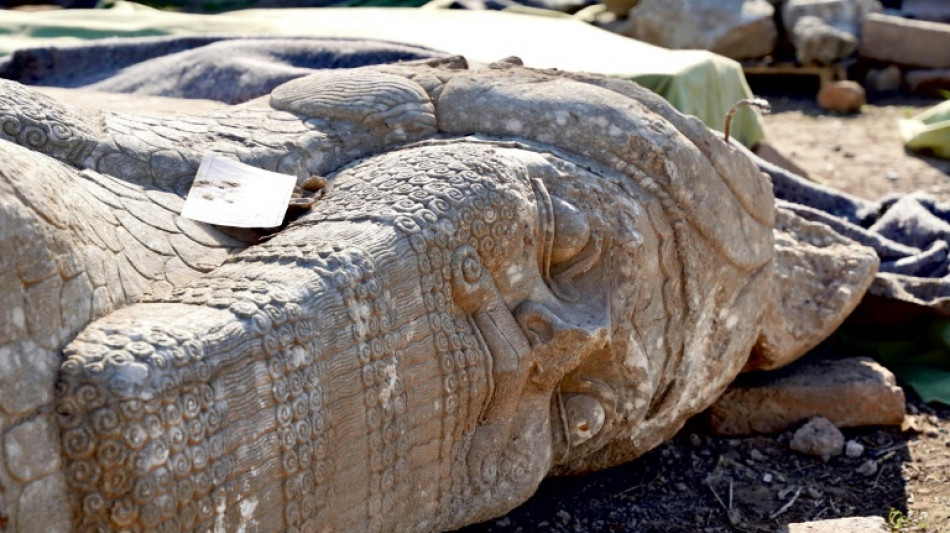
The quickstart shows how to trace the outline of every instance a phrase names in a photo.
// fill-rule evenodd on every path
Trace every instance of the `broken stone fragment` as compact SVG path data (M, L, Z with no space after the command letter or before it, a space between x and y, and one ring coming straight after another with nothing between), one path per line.
M778 371L766 373L757 372L740 376L708 411L713 432L726 435L780 432L805 420L818 416L824 417L840 428L870 425L901 425L904 413L904 395L891 372L869 358L858 357L836 360L804 359Z
M828 420L822 417L815 417L796 431L789 445L791 449L804 454L818 456L827 461L830 457L840 455L844 446L844 436L837 427Z
M645 42L672 49L705 49L735 59L759 58L771 54L777 39L777 32L773 19L774 7L765 0L641 0L630 10L628 23L621 33Z
M788 364L800 357L833 332L858 304L873 280L879 261L874 250L838 235L825 225L806 221L788 210L778 208L774 232L776 256L775 263L775 276L779 282L772 285L773 294L772 301L764 316L762 333L746 365L745 370L764 370L777 368Z
M860 32L863 21L871 13L879 13L883 8L877 0L788 0L782 8L783 21L787 32L795 48L798 61L804 64L830 64L854 53L858 48Z

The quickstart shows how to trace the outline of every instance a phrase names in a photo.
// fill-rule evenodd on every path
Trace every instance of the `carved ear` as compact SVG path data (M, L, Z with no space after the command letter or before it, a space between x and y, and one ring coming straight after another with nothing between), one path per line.
M770 300L762 322L762 330L744 370L766 370L781 367L800 357L833 332L854 309L858 305L877 272L879 260L874 250L839 235L823 224L810 222L785 209L777 208L774 232L775 245L774 276Z

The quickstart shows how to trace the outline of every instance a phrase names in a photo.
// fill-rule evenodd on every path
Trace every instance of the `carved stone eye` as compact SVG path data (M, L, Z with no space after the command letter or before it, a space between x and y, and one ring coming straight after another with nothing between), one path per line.
M564 403L567 425L567 431L572 445L577 445L590 439L602 430L607 415L602 405L595 397L585 394L567 394L564 399Z
M590 227L586 215L570 203L552 195L551 199L554 215L555 232L551 256L551 264L554 265L568 261L578 255L590 239Z

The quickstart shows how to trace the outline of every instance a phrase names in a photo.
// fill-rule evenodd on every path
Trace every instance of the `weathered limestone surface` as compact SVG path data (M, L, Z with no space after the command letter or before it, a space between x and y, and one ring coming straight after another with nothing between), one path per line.
M656 45L674 49L706 49L734 59L756 58L770 55L777 41L777 31L773 20L774 8L767 0L641 0L629 11L627 24L621 32L631 37Z
M633 459L673 435L688 417L707 407L740 371L761 334L763 303L773 298L774 210L769 182L742 153L635 84L583 75L528 70L509 60L478 71L457 59L329 72L293 81L250 103L180 118L78 111L14 83L0 84L0 250L3 300L0 345L3 463L0 476L11 531L96 530L444 530L502 514L529 497L546 474L590 471ZM198 224L177 216L201 157L206 152L222 153L263 169L293 174L302 182L315 173L331 184L314 209L265 240L256 234Z
M860 55L867 58L906 65L936 69L945 69L950 68L950 28L950 24L908 19L880 14L872 14L865 19L863 27L864 38L860 48Z
M746 369L768 370L786 365L796 360L832 333L859 303L870 285L878 268L879 260L874 250L842 237L823 224L809 222L784 209L778 209L775 227L775 274L777 282L771 287L775 293L763 318L762 333L746 365Z
M837 360L801 360L777 372L742 376L714 403L709 412L712 429L719 434L734 435L781 432L803 421L820 416L840 427L872 425L899 425L903 422L905 402L904 394L890 371L868 358L860 357Z

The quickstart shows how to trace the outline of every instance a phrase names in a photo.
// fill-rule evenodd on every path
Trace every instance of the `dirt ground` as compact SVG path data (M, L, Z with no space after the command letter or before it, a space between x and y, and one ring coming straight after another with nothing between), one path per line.
M556 531L716 532L727 531L778 532L790 523L854 516L880 516L886 518L894 531L950 532L950 407L924 404L908 391L907 417L902 428L860 428L843 430L846 438L865 446L861 457L838 456L829 460L798 454L787 447L793 431L775 435L729 438L712 436L703 414L693 418L675 438L632 463L587 477L546 479L533 499L504 517L464 529L465 533ZM804 169L813 180L873 200L894 192L926 191L945 201L950 199L950 162L906 153L898 136L897 119L908 118L937 102L913 97L896 97L874 101L857 116L835 116L821 112L810 97L770 97L774 112L765 118L767 139L778 150ZM816 350L822 356L853 356L831 342Z

